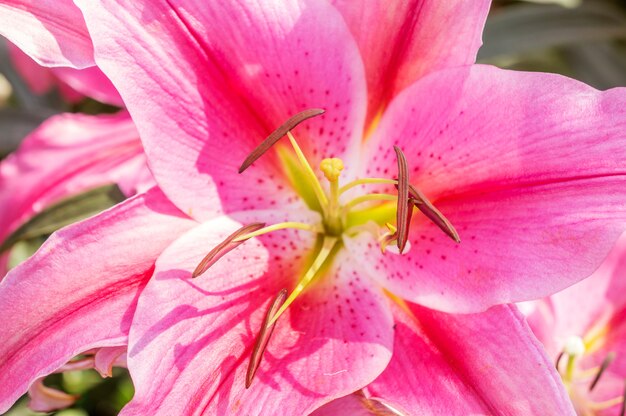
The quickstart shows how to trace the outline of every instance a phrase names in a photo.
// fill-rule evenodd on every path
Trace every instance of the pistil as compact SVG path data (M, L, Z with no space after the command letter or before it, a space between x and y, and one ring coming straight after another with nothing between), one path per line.
M343 216L340 209L339 196L339 177L341 172L344 168L343 161L338 158L326 158L321 161L320 168L329 182L330 186L330 193L326 213L326 227L329 234L334 235L340 235L343 229Z

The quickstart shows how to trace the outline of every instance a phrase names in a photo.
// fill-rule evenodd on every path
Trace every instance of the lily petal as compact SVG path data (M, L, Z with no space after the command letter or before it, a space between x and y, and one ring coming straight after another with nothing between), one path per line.
M395 307L396 331L393 358L384 373L366 389L369 394L383 399L408 415L435 414L460 415L472 414L543 415L575 415L574 411L554 366L514 306L498 306L480 314L466 315L455 315L438 312L414 305L408 305L407 309Z
M349 0L333 0L333 3L342 14L356 39L365 65L369 95L368 108L370 121L401 91L423 76L435 70L465 65L474 63L478 49L482 44L481 35L491 2L490 0L479 0L463 2L431 0L412 0L397 2L391 8L388 1L378 0L353 1Z
M78 397L50 387L45 386L43 383L43 379L38 379L29 388L28 393L30 397L29 408L34 411L39 412L50 412L68 407L74 404Z
M126 366L126 358L127 346L117 346L115 347L105 347L98 349L94 357L94 368L99 372L102 377L112 377L113 366Z
M97 216L65 228L53 234L34 256L11 271L0 284L0 313L3 317L3 323L0 327L0 378L0 412L6 411L27 389L36 379L52 372L80 353L92 348L125 345L138 294L151 275L156 258L165 247L180 234L196 224L182 215L157 188L139 195Z
M83 68L94 66L93 47L82 14L72 0L3 0L0 4L0 35L4 36L21 49L42 66Z
M52 68L51 70L56 77L73 89L86 96L104 103L120 107L125 106L119 94L111 82L102 72L97 66L87 68L78 70L73 68Z
M208 219L217 214L253 208L261 209L288 204L294 193L275 193L283 187L289 187L275 155L263 157L241 177L237 172L244 159L261 141L293 115L308 108L325 108L326 114L303 123L294 133L307 155L313 155L312 165L316 165L325 157L350 155L360 146L365 112L365 79L358 49L341 16L330 4L317 1L283 1L278 8L274 2L252 2L243 7L238 1L200 3L188 0L158 1L142 4L129 0L108 0L101 2L76 0L84 14L95 43L98 66L108 75L122 96L137 126L157 182L175 204L195 218ZM322 21L325 31L318 30Z
M328 401L359 389L374 379L386 366L391 354L392 321L386 300L378 290L372 291L349 265L355 264L339 252L330 272L307 290L278 320L255 377L247 390L245 385L249 359L270 302L281 289L294 286L306 260L305 252L315 241L306 233L290 230L288 240L272 234L250 240L226 255L199 279L191 280L191 274L207 248L218 244L242 224L225 217L220 217L203 224L180 238L159 257L154 277L142 293L131 331L128 358L129 370L137 388L135 399L122 411L123 415L168 414L296 414L308 412ZM266 221L257 217L246 221Z
M626 94L624 88L600 92L576 81L555 75L506 71L486 66L441 71L424 78L398 97L388 110L373 138L366 176L376 175L381 170L394 168L393 144L402 147L412 168L411 180L450 221L459 232L461 244L452 243L437 227L415 218L410 236L411 250L406 255L381 257L374 249L363 248L377 277L381 277L389 289L411 301L443 311L477 312L496 304L540 298L560 290L592 274L602 261L626 226Z

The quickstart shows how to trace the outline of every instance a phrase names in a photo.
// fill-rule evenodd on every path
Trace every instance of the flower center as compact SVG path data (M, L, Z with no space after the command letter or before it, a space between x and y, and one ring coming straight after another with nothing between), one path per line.
M559 355L556 362L556 368L560 375L567 391L577 411L582 414L594 414L603 410L616 406L621 405L621 411L620 415L624 416L624 399L626 395L626 391L621 395L608 400L599 402L591 400L588 396L598 384L602 376L612 362L615 358L615 354L611 353L607 354L600 366L586 370L578 369L578 364L587 351L587 347L583 339L577 336L572 336L567 339L563 350ZM580 385L585 386L584 390L580 389ZM565 364L561 364L564 358L566 359Z
M458 243L460 239L453 226L421 192L409 183L407 161L401 149L394 146L398 162L398 179L384 178L361 178L339 187L340 175L344 168L343 160L335 157L326 158L321 161L319 168L328 182L327 191L321 184L291 131L300 123L325 111L317 109L310 109L294 115L268 137L250 153L239 170L241 174L284 136L288 137L292 151L281 146L277 149L291 183L307 205L321 214L321 224L308 224L290 221L267 226L261 223L248 224L235 232L205 256L191 276L196 277L202 274L221 257L249 239L267 233L290 228L314 232L318 237L317 251L309 268L300 278L289 296L283 288L268 310L251 358L246 385L250 385L277 320L281 315L309 285L319 275L329 266L336 252L341 248L343 235L353 235L363 232L369 232L376 238L384 254L387 246L395 242L399 254L403 253L407 244L411 219L415 207ZM382 184L395 187L398 193L369 193L341 202L345 193L359 185ZM371 205L364 209L355 209L366 202ZM395 225L390 222L395 217Z

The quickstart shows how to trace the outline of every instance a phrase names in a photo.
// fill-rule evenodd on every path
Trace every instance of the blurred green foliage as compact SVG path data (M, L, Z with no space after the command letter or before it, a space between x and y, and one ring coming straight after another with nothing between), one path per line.
M575 78L600 89L626 85L626 0L494 0L483 36L484 44L479 53L478 62L510 69L559 73ZM115 112L116 108L88 99L73 105L66 104L55 91L41 97L33 95L10 65L5 45L0 41L0 102L0 123L2 130L0 141L0 157L14 150L24 136L51 115L65 111L80 112L91 114ZM45 384L73 394L77 394L81 397L72 408L55 413L60 416L115 415L133 395L133 387L126 370L116 368L112 378L102 379L93 369L49 376ZM56 206L46 211L44 217L34 219L12 243L11 263L15 264L32 254L50 232L67 222L106 208L119 199L109 199L99 190L91 198L77 197L85 203L63 213ZM27 399L23 398L5 415L12 416L41 415L27 409ZM3 96L2 92L8 89L12 94Z

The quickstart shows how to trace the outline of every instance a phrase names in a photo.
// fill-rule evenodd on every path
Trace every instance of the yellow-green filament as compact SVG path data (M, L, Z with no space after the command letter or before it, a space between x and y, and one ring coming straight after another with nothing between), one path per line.
M300 280L290 295L273 317L270 320L267 325L269 328L279 317L303 291L308 286L329 256L338 241L338 238L330 236L326 236L323 241L322 246L316 258L311 266Z
M315 226L309 224L296 222L283 222L262 228L258 230L238 237L233 240L233 242L237 242L242 241L261 235L271 232L283 229L297 229L315 232L321 231Z
M354 187L359 185L368 184L389 184L393 185L397 184L397 180L380 178L366 178L362 179L358 179L348 183L339 189L339 195Z
M564 382L571 382L573 379L575 366L576 356L574 355L568 355L568 356L565 373L563 377Z
M397 196L395 195L379 193L375 193L373 194L369 194L365 195L355 198L347 203L344 207L345 210L348 211L355 206L362 203L372 201L397 201Z
M294 150L306 174L307 175L315 193L323 209L327 206L328 201L326 196L322 188L320 183L303 153L291 132L287 132L287 135Z

